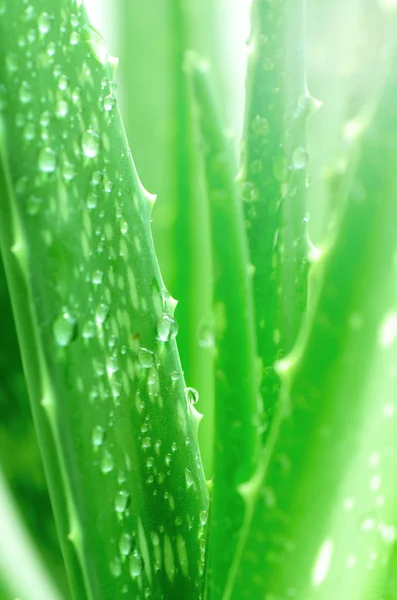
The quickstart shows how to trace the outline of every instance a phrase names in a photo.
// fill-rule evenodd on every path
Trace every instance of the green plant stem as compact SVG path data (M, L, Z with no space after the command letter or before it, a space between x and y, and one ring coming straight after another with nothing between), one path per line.
M303 37L305 0L270 2L266 0L254 0L252 7L252 29L249 46L247 85L247 97L241 171L240 175L242 195L244 199L251 261L254 269L253 279L258 351L262 364L262 377L261 392L269 422L277 404L279 381L274 369L274 362L290 350L296 337L306 305L309 243L307 239L306 176L307 163L306 142L306 123L314 105L313 99L306 93Z
M222 121L209 80L206 67L193 55L188 55L187 66L191 80L197 115L198 143L203 150L203 158L211 220L213 257L215 268L214 295L215 315L219 316L216 325L216 385L214 476L209 533L210 545L208 598L222 598L237 545L241 528L246 517L246 507L239 490L240 485L251 478L255 471L259 454L260 440L258 426L258 382L257 377L255 327L251 280L248 270L248 248L244 227L244 218L235 180L235 166L231 154L229 142L223 132ZM225 519L225 506L229 515Z
M379 104L369 124L362 122L363 131L357 142L357 152L346 179L339 225L317 268L321 270L313 308L294 349L278 366L282 380L281 425L261 490L236 582L233 598L285 597L292 589L297 597L309 600L332 600L337 595L339 600L373 600L381 595L396 537L397 523L396 410L394 384L397 353L397 297L395 248L397 215L396 193L397 187L395 141L397 133L397 113L395 99L397 87L397 62L394 58L392 71Z
M89 26L84 9L70 0L37 0L26 7L23 0L16 0L0 11L0 80L2 84L0 148L0 241L34 416L62 546L75 599L101 600L149 593L153 597L181 597L194 600L201 593L203 562L201 542L206 533L198 515L208 509L207 490L198 450L196 413L185 394L185 385L175 340L174 304L165 290L154 252L150 230L153 197L142 187L136 174L113 93L113 72L101 37ZM33 23L40 26L35 36L31 31Z

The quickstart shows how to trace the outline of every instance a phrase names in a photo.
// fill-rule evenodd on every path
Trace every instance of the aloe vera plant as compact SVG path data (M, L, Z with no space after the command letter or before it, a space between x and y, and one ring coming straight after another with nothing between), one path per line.
M146 122L136 122L144 102L129 102L143 49L142 37L130 36L131 7L120 3L123 61L131 50L133 76L123 67L122 103L132 150L137 149L145 181L151 177L162 205L156 216L155 199L138 178L118 107L115 74L116 65L80 0L0 0L0 246L6 279L0 274L0 301L5 322L1 358L0 600L16 597L37 599L118 600L124 598L233 600L248 598L255 600L395 600L397 531L396 400L394 391L397 333L396 258L397 64L395 56L381 63L382 76L349 131L356 134L340 153L348 167L338 178L332 225L318 251L308 240L308 156L305 137L310 117L318 105L305 86L305 0L256 0L252 1L242 156L237 158L206 62L189 49L205 51L205 34L200 41L193 6L180 0L163 7L157 28L163 37L145 54L146 82L151 63L164 91L164 104L152 95L151 115L162 122L170 137L147 136L160 142L164 165L153 165L145 134ZM66 591L56 542L36 524L52 522L24 386L25 380L69 586ZM149 31L154 5L137 6L132 9ZM206 1L200 8L220 37L214 6ZM151 220L167 216L165 227L152 240ZM199 438L198 394L207 424ZM23 467L27 453L35 466L27 476ZM206 47L212 57L217 44L213 34ZM170 279L162 281L158 261Z

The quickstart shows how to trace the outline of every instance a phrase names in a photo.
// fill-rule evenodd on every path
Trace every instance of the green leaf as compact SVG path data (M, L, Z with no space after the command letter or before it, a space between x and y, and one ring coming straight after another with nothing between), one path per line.
M251 277L247 270L248 260L248 247L245 234L243 210L235 183L235 170L228 141L222 130L220 113L216 105L215 96L208 78L207 69L193 54L189 54L187 62L197 114L198 144L202 149L211 221L213 256L216 276L214 283L214 312L218 317L215 327L216 333L216 386L214 476L209 533L210 546L209 559L209 587L207 591L210 598L222 598L238 543L240 532L249 515L238 487L253 476L258 458L260 443L258 419L259 415L256 342Z
M26 376L64 556L75 598L95 600L148 593L153 597L175 597L176 591L185 598L197 598L201 593L203 560L200 542L205 530L198 515L207 507L207 492L196 441L197 415L187 396L174 336L178 330L173 315L174 303L162 284L150 233L150 214L154 199L140 186L114 99L113 70L101 38L89 25L80 2L39 0L27 5L21 0L15 0L0 10L0 71L2 111L0 141L0 238Z
M0 306L2 318L2 343L0 349L0 446L1 468L8 486L22 516L25 525L34 539L38 550L46 563L54 578L63 590L67 588L66 575L57 537L41 458L31 412L19 351L15 328L2 260L0 255ZM4 502L0 502L2 508Z
M279 385L278 377L274 370L274 362L290 350L296 338L306 306L309 243L307 237L306 179L307 175L306 126L308 118L315 107L315 102L306 91L304 63L303 32L304 0L255 0L252 4L252 28L249 46L246 104L242 162L240 177L241 193L244 200L251 261L254 269L253 279L258 353L262 363L262 378L261 391L269 422L277 404Z
M13 501L11 492L8 488L4 475L0 470L0 525L1 533L0 556L0 599L5 600L10 598L25 597L34 600L50 599L55 600L61 600L61 596L47 572L35 545L25 528L21 517Z
M394 393L396 372L397 344L396 228L397 214L396 136L397 132L397 62L394 58L391 76L370 125L361 122L363 130L357 142L357 154L346 182L347 200L340 223L319 264L322 273L314 306L292 353L280 363L278 369L282 378L281 426L257 504L249 537L246 544L233 598L282 598L290 594L310 600L341 600L372 600L382 593L397 532L396 398Z
M211 311L212 305L211 264L208 217L205 204L200 200L205 188L198 171L192 128L192 119L183 69L183 59L186 48L197 43L198 32L204 28L196 13L200 7L200 17L211 14L214 10L208 5L192 6L183 0L173 0L160 8L155 0L135 4L125 0L122 4L123 16L121 29L125 59L121 61L122 75L122 114L126 114L126 127L137 164L143 183L150 182L150 188L158 192L158 201L153 211L153 233L156 250L165 281L172 294L178 301L176 314L180 327L178 346L188 385L198 389L200 397L199 408L205 417L199 433L201 451L207 477L211 476L213 425L213 358L201 337L212 319ZM149 37L154 43L146 44Z

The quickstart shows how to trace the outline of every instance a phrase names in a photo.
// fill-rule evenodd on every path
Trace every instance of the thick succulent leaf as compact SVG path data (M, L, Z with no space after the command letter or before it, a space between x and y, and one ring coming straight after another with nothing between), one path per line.
M242 162L240 177L241 193L244 200L251 261L254 268L253 279L258 353L262 363L262 378L261 391L269 422L277 403L279 382L273 363L290 350L298 332L306 305L308 258L306 191L306 172L308 158L306 148L306 122L316 103L306 92L304 62L303 34L304 0L276 1L254 0L252 4L252 28L249 46L246 107Z
M198 18L210 14L214 11L206 1L200 7L182 0L173 0L161 6L154 0L150 0L144 4L121 0L122 27L121 88L123 101L122 114L126 114L126 128L139 172L142 164L142 181L157 193L159 199L153 211L153 236L165 282L178 302L175 314L180 326L178 346L188 385L198 390L200 397L199 410L206 415L198 436L207 477L211 475L213 426L213 356L206 344L205 335L211 322L212 290L208 216L205 203L201 202L204 186L197 169L191 122L191 115L183 66L184 53L191 44L196 45L197 33L204 27ZM148 37L156 42L147 44Z
M198 131L198 147L203 149L203 166L206 175L208 199L211 219L213 257L216 276L214 282L214 311L218 318L215 326L216 334L216 352L215 376L216 385L214 474L209 531L208 588L207 593L209 598L222 598L238 543L239 536L249 512L240 493L239 486L253 476L259 454L260 442L258 423L259 415L256 340L251 278L248 269L248 246L245 233L243 212L234 177L235 170L229 146L221 126L222 121L208 77L206 66L190 53L187 63L195 105Z
M184 598L200 597L202 582L202 555L200 543L204 528L199 516L207 507L207 492L196 441L197 417L185 394L185 386L175 342L177 327L173 317L174 304L163 285L152 246L149 221L153 199L138 181L115 102L112 67L100 36L90 28L80 2L39 0L27 5L22 0L0 5L0 60L1 106L0 233L4 261L31 400L65 559L75 599L114 599L125 593L136 597L169 598L181 593Z
M258 500L251 530L244 551L233 598L282 598L292 595L309 600L372 600L381 596L392 555L397 529L396 397L395 390L397 351L397 294L396 261L397 211L397 157L395 140L397 132L397 61L393 63L392 73L373 119L361 135L349 179L347 203L335 238L321 260L322 282L318 281L317 300L293 352L278 365L282 380L282 422L271 459Z
M0 461L5 480L23 518L24 522L53 576L63 589L67 589L66 575L57 537L41 458L29 403L11 307L2 261L0 255L0 307L2 319L0 354ZM6 518L3 514L4 503L0 501L0 517ZM2 536L2 545L6 549L8 544Z
M0 470L0 529L1 533L0 554L0 599L5 600L11 598L24 597L33 600L60 600L62 597L51 580L34 543L25 528L21 517L16 507L4 476Z

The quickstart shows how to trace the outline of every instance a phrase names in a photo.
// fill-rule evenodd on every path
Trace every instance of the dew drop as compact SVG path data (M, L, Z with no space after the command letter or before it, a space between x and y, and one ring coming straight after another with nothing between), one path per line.
M94 158L97 156L99 149L99 138L98 134L91 129L90 129L82 135L82 148L84 155L88 158Z
M101 465L101 469L102 473L106 474L110 472L114 469L114 463L113 456L107 451L105 451L103 455Z
M94 337L96 331L94 322L92 321L87 321L83 326L81 333L83 338L88 339Z
M115 99L113 95L106 95L104 99L104 109L108 112L109 112L114 108L115 104Z
M114 557L116 558L111 562L110 566L110 570L114 577L119 577L122 573L122 565L120 560L118 557Z
M62 172L65 180L70 181L75 177L76 173L74 165L67 161L66 160L63 164Z
M123 533L120 538L119 543L119 550L121 555L124 556L128 556L131 550L131 537L128 533Z
M206 525L208 519L208 515L207 511L203 510L202 510L199 515L200 522L202 525Z
M95 270L92 276L92 283L95 285L99 285L102 283L103 279L103 272L99 270Z
M95 315L96 322L98 326L102 325L105 321L109 313L109 308L106 304L102 303L97 307Z
M49 32L51 25L51 18L48 13L44 12L39 16L38 21L38 26L40 33L44 35Z
M174 370L171 374L171 380L174 382L178 381L180 379L180 375L178 371Z
M63 75L60 75L58 82L58 88L62 91L66 91L66 90L68 86L68 80L67 76Z
M39 168L42 172L51 173L56 170L56 153L50 147L45 147L40 151L39 156L38 164Z
M115 502L115 508L116 512L120 514L124 513L126 509L129 502L130 497L128 493L128 492L121 490L123 491L119 491L116 495Z
M33 216L38 214L40 212L42 205L42 199L36 196L32 195L28 199L26 203L26 211L29 215Z
M86 200L87 207L91 210L96 208L98 204L98 196L94 194L90 193L92 194L89 194Z
M163 313L159 320L157 325L158 335L157 339L164 342L169 341L175 338L178 332L178 325L176 320L171 316L166 313Z
M199 346L203 348L215 348L215 336L213 327L207 323L203 323L199 330L199 337L198 335Z
M129 572L131 577L134 578L138 577L141 575L142 567L142 559L140 554L138 550L136 548L131 555L129 559Z
M79 34L75 31L73 31L70 36L69 40L71 45L77 45L79 41Z
M192 487L194 484L194 480L192 472L187 468L185 468L185 475L186 483L188 488Z
M241 197L242 197L244 201L248 203L257 201L259 197L259 193L258 189L253 183L248 181L241 182L240 189Z
M57 117L61 118L65 117L68 113L68 106L67 102L63 100L59 100L56 107L56 113Z
M23 134L25 139L29 141L33 139L35 135L35 127L33 123L28 123L25 128Z
M294 150L292 157L292 161L293 167L296 170L300 170L304 169L307 165L308 161L308 154L305 148L303 147L299 147Z
M258 115L254 118L252 125L252 128L255 134L261 136L267 136L269 133L270 128L269 123L267 119Z
M92 436L92 445L96 448L101 446L104 440L105 434L105 433L104 429L100 426L96 426L93 431Z
M19 91L19 100L24 104L25 104L29 103L32 99L32 93L30 85L27 82L23 81L20 86Z
M145 348L140 348L138 352L138 357L140 365L144 368L149 368L153 366L155 358L154 353L149 350Z
M52 329L55 340L58 346L65 347L69 345L75 334L76 328L76 321L67 310L64 310L62 314L54 321Z

